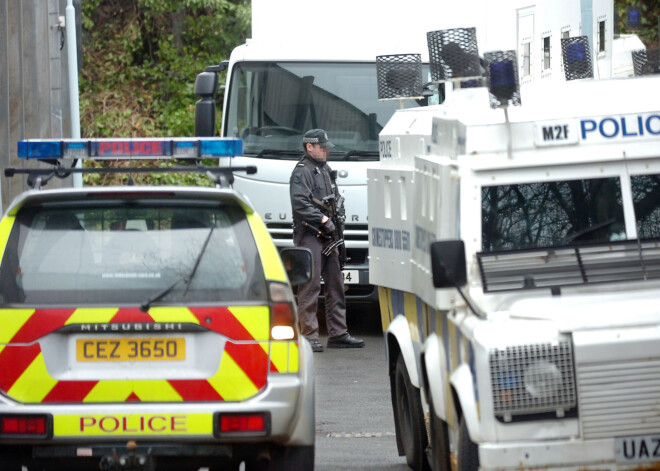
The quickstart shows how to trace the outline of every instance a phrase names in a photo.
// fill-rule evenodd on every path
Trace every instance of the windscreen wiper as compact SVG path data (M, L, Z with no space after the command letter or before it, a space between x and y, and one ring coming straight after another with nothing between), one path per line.
M593 224L582 230L578 231L567 237L566 242L569 243L576 242L586 241L588 236L599 230L604 229L616 222L615 218L611 218L611 219L601 222Z
M288 156L292 159L296 159L297 160L301 158L302 151L297 150L285 149L286 150L280 149L270 149L266 148L257 153L256 157L261 158L265 156Z
M185 283L186 287L184 291L183 296L185 297L189 289L190 283L196 272L210 240L212 234L216 226L211 226L208 234L189 274L185 277L180 277L168 287L149 298L140 305L140 310L143 312L147 312L152 304L163 298L173 290L177 286L181 283Z
M367 159L362 159L365 160L377 160L379 155L379 151L365 150L349 150L343 154L342 159L345 160L362 160L360 157L370 157Z

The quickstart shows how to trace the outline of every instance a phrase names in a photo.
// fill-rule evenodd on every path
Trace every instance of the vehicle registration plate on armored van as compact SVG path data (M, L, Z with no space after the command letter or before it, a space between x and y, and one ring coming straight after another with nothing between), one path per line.
M619 437L615 438L615 451L616 461L620 463L643 463L660 462L660 435L642 435L640 436Z

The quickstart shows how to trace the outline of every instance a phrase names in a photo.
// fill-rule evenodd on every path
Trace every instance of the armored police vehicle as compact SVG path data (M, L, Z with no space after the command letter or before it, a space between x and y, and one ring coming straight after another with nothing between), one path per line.
M456 89L442 105L396 112L381 133L381 167L368 170L370 281L378 287L399 452L413 469L549 470L656 469L660 466L660 420L656 410L660 399L660 104L658 76L613 80L573 80L559 85L530 88L521 98L514 86L504 94L494 89L514 84L499 73L516 70L515 55L483 62L491 87Z

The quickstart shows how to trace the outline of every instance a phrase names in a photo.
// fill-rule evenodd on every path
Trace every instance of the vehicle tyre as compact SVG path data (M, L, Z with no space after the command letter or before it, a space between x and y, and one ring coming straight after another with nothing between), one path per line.
M431 469L435 471L451 471L449 442L447 425L445 421L436 416L432 403L430 405L430 447L431 445L430 461Z
M240 467L240 463L228 462L224 462L221 464L212 464L208 466L207 466L209 471L239 471ZM250 469L247 467L246 465L246 469Z
M21 471L24 463L28 462L28 458L27 454L21 451L7 453L3 451L0 455L0 469L10 471ZM30 470L33 468L29 468Z
M458 461L457 471L477 471L479 468L478 446L470 439L468 429L464 417L461 417L459 425L459 437L457 462Z
M290 470L313 471L314 465L315 447L313 446L292 446L282 448L271 453L271 460L267 468L270 471L286 471ZM248 469L246 465L246 470Z
M0 456L0 461L1 469L9 471L22 471L22 463L18 460L4 456Z
M425 452L428 444L421 403L420 391L412 385L402 356L398 356L395 373L396 412L400 435L408 466L416 471L428 471L429 467Z

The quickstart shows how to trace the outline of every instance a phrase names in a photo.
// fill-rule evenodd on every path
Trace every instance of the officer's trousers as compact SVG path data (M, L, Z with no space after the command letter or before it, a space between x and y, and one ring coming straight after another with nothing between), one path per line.
M325 241L321 240L302 226L297 226L294 230L294 244L299 247L305 247L311 250L313 262L312 278L308 283L298 286L298 309L302 334L310 340L319 339L319 330L317 314L318 304L318 299L321 289L321 277L324 279L323 288L325 299L325 315L327 332L330 337L341 336L347 332L346 317L346 307L344 290L343 275L339 265L338 250L334 250L330 256L323 256L322 252Z

